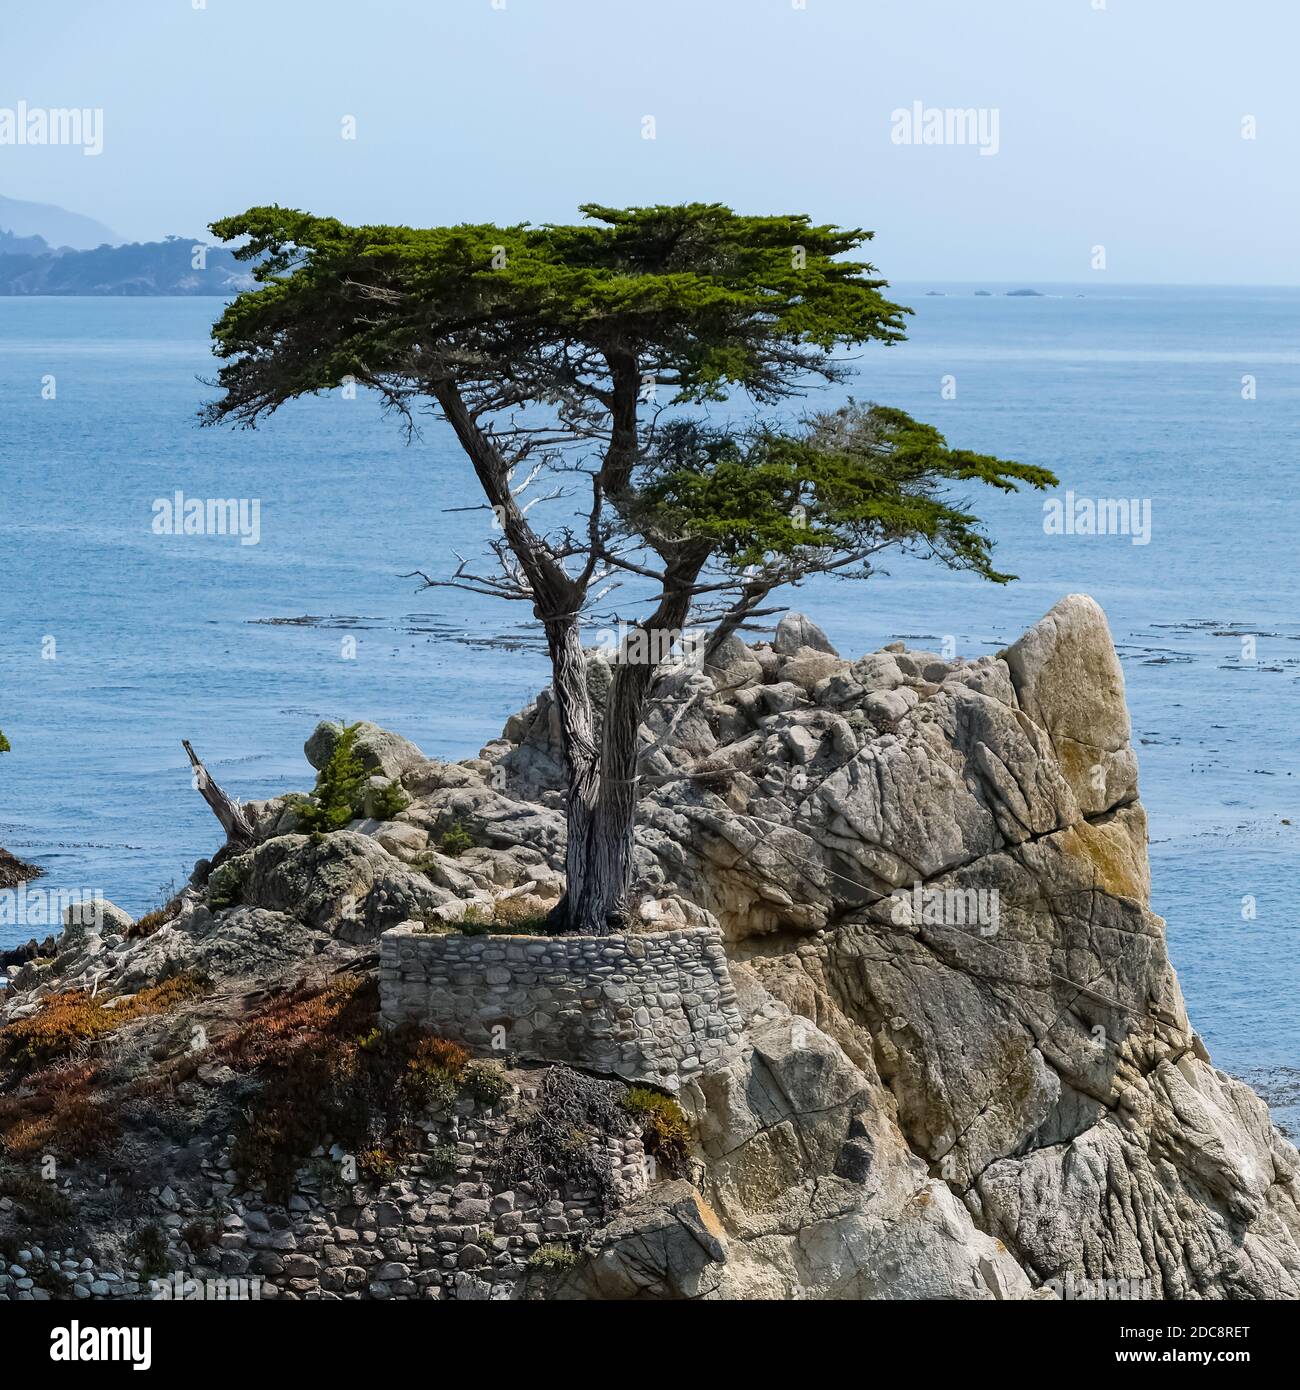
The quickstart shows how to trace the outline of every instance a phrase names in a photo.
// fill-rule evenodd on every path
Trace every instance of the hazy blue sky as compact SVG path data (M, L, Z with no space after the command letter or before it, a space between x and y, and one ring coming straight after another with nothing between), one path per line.
M555 220L573 217L577 203L718 200L746 211L796 210L877 230L874 258L890 279L1089 280L1092 246L1105 245L1109 280L1300 284L1300 110L1294 72L1300 37L1298 0L1104 0L908 0L701 0L449 0L205 0L45 0L39 5L7 5L0 42L0 107L103 107L105 152L93 159L77 149L0 146L0 193L89 213L131 239L194 233L214 217L272 200L357 221ZM928 106L997 110L999 149L892 143L891 113L919 101ZM356 117L357 140L341 139L343 116ZM1257 139L1242 139L1243 117L1256 118ZM644 116L655 117L656 139L641 138Z

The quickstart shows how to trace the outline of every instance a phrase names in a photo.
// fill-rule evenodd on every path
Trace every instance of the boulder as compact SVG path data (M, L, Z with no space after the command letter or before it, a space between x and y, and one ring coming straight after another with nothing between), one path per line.
M1095 601L1084 595L1070 595L1056 604L1050 612L1001 655L1008 668L1021 711L1048 735L1053 751L1085 814L1095 815L1137 795L1137 761L1130 743L1131 727L1126 704L1123 673L1111 640L1105 616Z
M866 696L862 703L863 710L874 720L881 723L892 724L906 716L918 702L919 696L914 688L903 686L894 689L878 690Z
M392 781L401 779L404 774L421 766L428 761L419 748L403 737L367 721L357 723L353 749L363 768L371 774Z
M906 684L907 679L900 667L895 655L887 652L879 652L865 656L851 666L852 679L866 692L889 691Z
M743 641L735 634L725 639L707 661L705 670L711 676L718 691L723 692L739 689L763 680L763 668Z
M238 904L291 915L305 924L352 942L371 941L386 929L408 919L432 918L434 910L451 902L455 896L397 861L370 837L346 829L317 838L293 834L280 836L225 862L209 880L213 910Z
M783 660L780 669L780 680L797 685L805 696L811 693L820 682L836 675L847 675L850 669L849 663L843 661L833 654L818 651L810 647L803 647Z
M373 829L367 830L385 850L399 859L410 863L427 853L429 846L428 833L415 825L400 821L387 821L375 824Z
M596 1237L582 1263L562 1281L553 1296L559 1299L677 1300L715 1297L727 1251L721 1224L698 1192L683 1180L663 1184L621 1212Z
M337 721L322 720L317 725L304 745L304 754L309 764L319 772L326 767L343 732L343 725Z
M115 984L124 991L133 991L190 970L197 970L214 979L230 977L257 980L312 958L324 943L320 934L290 915L242 905L218 916L201 907L191 917L166 925L142 940L123 960Z
M93 935L104 936L126 932L135 922L130 915L107 899L100 897L69 904L64 910L63 917L64 929L60 942L60 950L68 950Z
M803 614L788 611L779 621L771 644L774 651L782 655L795 655L802 647L833 656L839 655L821 628Z

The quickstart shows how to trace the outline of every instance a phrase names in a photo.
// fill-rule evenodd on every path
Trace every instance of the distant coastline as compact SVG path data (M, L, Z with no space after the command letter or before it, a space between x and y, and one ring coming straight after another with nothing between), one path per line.
M56 296L155 297L166 296L199 296L230 297L253 284L251 275L228 250L174 236L155 242L100 246L90 251L51 247L40 235L22 236L0 230L0 297Z

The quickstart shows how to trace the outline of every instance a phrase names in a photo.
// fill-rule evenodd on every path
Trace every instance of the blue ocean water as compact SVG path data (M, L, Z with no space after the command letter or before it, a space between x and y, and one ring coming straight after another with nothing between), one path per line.
M462 640L522 636L518 608L450 590L418 591L410 571L451 572L457 550L474 555L484 532L472 478L447 435L433 423L411 444L365 395L299 402L255 432L199 430L195 416L215 367L207 347L216 300L0 299L0 722L14 748L0 760L0 844L47 869L49 886L97 890L137 913L217 846L217 825L192 788L180 740L188 737L229 792L245 800L311 784L300 746L319 717L369 718L403 732L435 756L471 756L546 679L544 662L529 644ZM1297 425L1300 420L1300 289L1044 288L1044 297L975 296L975 285L900 285L894 294L916 310L907 344L861 353L851 394L900 406L939 425L954 443L1050 466L1077 497L1150 499L1151 538L1045 534L1041 496L969 496L999 541L997 563L1021 578L1003 589L910 561L862 586L822 580L791 596L852 656L897 638L973 656L1003 646L1067 592L1088 591L1106 608L1123 659L1151 828L1154 908L1168 919L1170 947L1194 1019L1220 1066L1255 1076L1300 1062L1300 974L1295 904L1300 881L1300 800ZM181 490L187 496L260 498L260 541L153 534L153 502ZM0 946L33 933L0 925Z

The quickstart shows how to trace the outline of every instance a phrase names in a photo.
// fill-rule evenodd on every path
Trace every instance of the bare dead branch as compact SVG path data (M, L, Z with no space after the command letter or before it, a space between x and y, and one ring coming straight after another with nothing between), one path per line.
M194 784L225 830L228 840L242 844L251 844L254 837L253 826L243 808L231 799L214 781L188 740L182 740L183 747L194 770Z

